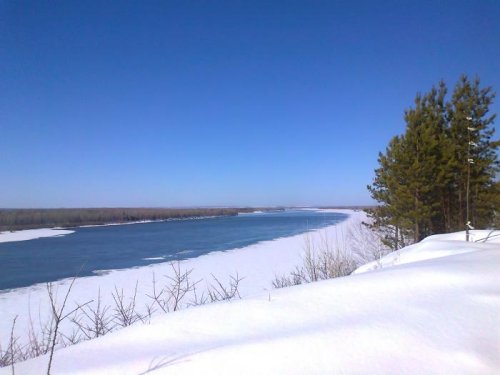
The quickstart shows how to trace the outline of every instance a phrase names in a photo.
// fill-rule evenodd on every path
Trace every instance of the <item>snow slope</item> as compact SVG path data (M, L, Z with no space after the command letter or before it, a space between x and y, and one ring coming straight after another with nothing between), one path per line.
M272 289L272 281L276 275L281 275L289 272L302 262L305 234L301 234L269 241L265 241L245 247L221 252L215 252L195 258L188 259L181 262L181 270L192 270L192 281L205 280L198 285L201 293L207 284L213 283L212 274L226 285L230 275L238 275L244 278L240 284L239 290L242 297L247 297ZM95 276L79 278L74 285L67 308L72 309L77 305L96 299L100 290L103 306L114 305L112 295L116 286L119 291L123 289L127 300L132 295L135 287L138 287L136 305L142 307L152 302L146 295L152 295L152 279L154 274L160 284L166 281L165 275L172 276L172 269L168 263L157 263L149 266L118 270L104 270ZM10 336L2 333L10 332L13 319L17 316L16 325L16 333L22 345L26 340L30 314L34 321L35 330L39 331L41 325L49 320L51 312L45 284L41 284L0 292L0 345L5 346ZM360 227L362 221L367 219L363 211L341 210L332 210L345 213L350 216L341 223L322 229L312 231L308 234L313 242L320 242L324 238L328 238L333 243L341 244L346 241L349 231ZM59 291L59 298L61 300L71 280L67 279L53 283ZM74 327L63 323L63 332L69 334ZM184 302L190 302L191 298L189 295Z
M378 271L367 271L343 278L262 293L243 300L202 306L156 317L150 325L135 325L100 338L57 351L54 357L53 374L321 374L500 374L500 244L496 238L484 243L466 243L447 235L432 237L380 260ZM17 364L16 374L40 374L49 359L43 357ZM3 368L0 374L9 374L11 369Z
M465 231L459 232L429 236L419 243L405 247L405 248L387 255L381 259L364 265L358 268L354 273L360 273L381 268L391 267L392 266L424 260L477 251L477 247L471 245L472 242L482 243L484 248L498 248L500 241L500 231L475 230L470 232L471 241L466 243L465 238Z

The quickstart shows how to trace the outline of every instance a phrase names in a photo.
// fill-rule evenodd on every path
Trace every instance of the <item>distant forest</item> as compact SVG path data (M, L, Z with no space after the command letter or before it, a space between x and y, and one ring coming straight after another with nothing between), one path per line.
M76 227L86 225L98 225L114 223L125 223L138 221L153 220L181 219L198 217L213 216L236 216L239 212L246 213L258 210L267 211L280 209L258 208L253 208L245 207L243 208L158 208L87 208L55 209L0 209L0 231L11 231L25 229L60 227Z

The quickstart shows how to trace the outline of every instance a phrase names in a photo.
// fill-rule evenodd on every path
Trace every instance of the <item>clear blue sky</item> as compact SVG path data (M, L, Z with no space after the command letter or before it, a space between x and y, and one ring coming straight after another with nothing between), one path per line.
M442 78L452 87L462 73L480 76L482 83L500 91L500 1L157 1L0 1L0 207L171 206L228 205L335 205L372 204L366 187L372 180L378 152L384 150L391 137L404 131L403 111L412 104L416 92L425 92ZM491 108L498 113L498 103Z

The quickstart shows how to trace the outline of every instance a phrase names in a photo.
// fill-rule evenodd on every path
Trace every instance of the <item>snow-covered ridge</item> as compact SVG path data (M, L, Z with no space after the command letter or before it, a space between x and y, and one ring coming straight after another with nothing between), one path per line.
M498 249L500 244L500 231L490 230L475 230L470 232L470 242L465 242L465 232L459 232L429 236L419 243L412 245L391 253L379 260L367 264L358 268L354 273L360 273L410 263L449 256L481 250L494 249Z
M295 287L258 293L238 301L206 305L156 317L149 325L135 325L100 338L56 351L54 358L52 374L338 374L500 374L500 271L500 244L496 240L467 243L456 239L449 235L435 236L399 251L399 267L394 261L394 253L380 260L386 267L383 271L361 273L351 276ZM48 358L41 357L16 365L16 374L37 374L44 371ZM11 374L11 369L3 368L0 374Z

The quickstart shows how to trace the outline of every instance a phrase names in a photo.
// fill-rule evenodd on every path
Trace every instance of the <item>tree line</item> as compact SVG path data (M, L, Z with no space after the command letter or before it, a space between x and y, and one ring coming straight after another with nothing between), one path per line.
M188 218L210 216L234 216L241 212L252 212L256 210L270 210L263 208L255 208L244 207L240 208L74 208L52 209L0 209L0 231L12 231L16 230L53 227L74 227L86 225L99 225L113 223L122 223L151 220L183 219Z
M372 219L371 226L383 231L385 243L393 249L398 249L410 242L416 242L431 234L490 227L499 225L500 194L500 183L495 179L500 167L497 151L500 142L493 139L495 115L489 112L495 96L491 87L482 87L479 78L471 80L463 74L449 97L446 83L442 81L427 93L416 95L414 106L405 111L406 130L404 134L392 137L384 153L379 153L378 161L379 166L375 171L375 177L368 189L372 197L380 205L368 211Z

